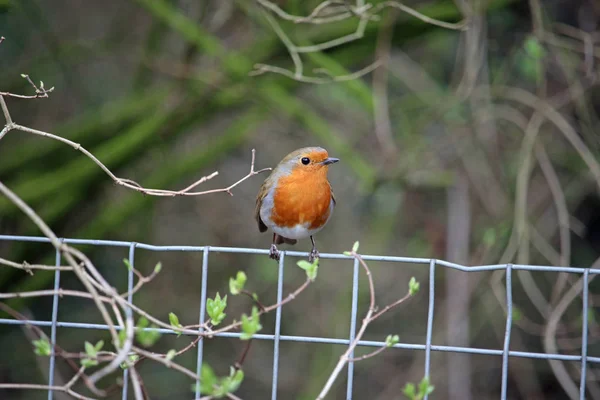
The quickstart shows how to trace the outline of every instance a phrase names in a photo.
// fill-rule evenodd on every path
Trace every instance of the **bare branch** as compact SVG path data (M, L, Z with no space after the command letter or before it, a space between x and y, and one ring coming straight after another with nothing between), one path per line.
M387 8L393 8L406 13L426 23L454 30L466 30L469 21L467 17L458 23L449 23L429 17L397 1L388 1L375 5L361 1L355 6L343 1L334 1L326 0L317 5L308 16L298 16L287 13L277 5L268 0L256 0L265 9L263 13L269 24L289 52L294 65L294 72L280 67L262 64L256 64L254 69L250 74L255 76L269 72L282 75L300 82L320 84L355 79L373 70L379 66L378 61L357 72L339 77L334 77L330 80L325 80L318 78L305 76L303 72L304 68L300 53L313 53L322 51L361 39L364 35L365 30L369 21L380 20L378 13ZM354 32L328 41L312 45L298 46L292 42L276 20L269 12L273 13L281 19L299 24L325 24L353 18L358 18L358 24Z
M14 128L13 126L13 122L11 117L6 103L4 97L0 95L0 106L3 112L5 118L6 124L5 128L0 132L0 139L10 130Z
M359 357L354 358L350 358L349 357L348 362L356 362L363 361L363 360L371 358L381 353L387 349L387 346L384 345L384 346L372 352Z
M18 384L4 383L0 383L0 389L17 389L24 390L22 389L39 390L44 390L46 391L51 390L55 391L64 392L68 394L77 399L84 400L96 400L96 399L84 396L76 392L71 389L64 386L52 386L40 384Z
M380 3L372 9L372 13L374 14L386 8L395 8L400 10L426 23L448 29L453 30L465 30L468 28L469 20L470 19L466 18L461 21L457 23L450 23L435 19L421 13L412 8L408 7L401 3L396 1L385 1L387 2Z
M217 171L202 177L187 187L177 191L146 188L132 180L117 177L114 173L92 154L78 143L72 141L50 133L15 124L11 122L0 133L0 140L9 131L14 129L59 141L72 147L86 156L102 169L116 184L142 193L147 195L175 197L176 196L197 196L224 192L232 195L231 190L243 182L252 177L263 172L271 170L271 168L266 168L256 171L254 170L255 150L252 150L252 160L249 174L245 176L231 185L224 188L201 191L193 191L193 189L218 175ZM1 95L0 98L0 103L5 109L5 104ZM6 108L5 117L10 117Z
M33 88L35 92L35 95L23 95L15 94L8 92L0 92L0 96L3 96L24 99L29 99L46 98L50 97L47 95L55 90L54 86L46 90L42 81L39 86L39 87L33 82L29 75L23 74L21 76L28 81L28 82Z
M329 72L322 69L316 69L312 71L315 73L322 73L330 76L330 78L309 77L303 75L299 76L295 73L284 68L263 64L255 64L255 70L251 71L249 74L255 76L270 72L282 75L303 83L320 84L326 84L354 80L359 78L375 70L382 64L380 60L376 60L376 61L361 69L350 74L344 75L332 76Z
M30 264L25 261L20 264L6 259L0 258L0 264L8 266L14 268L23 270L29 274L34 275L33 270L40 270L57 271L55 270L64 271L71 271L74 269L69 266L54 266L46 265Z
M411 297L410 291L402 298L392 303L379 312L376 312L375 295L375 291L371 271L361 256L354 251L349 254L359 261L364 270L368 280L370 296L370 303L369 308L360 328L354 339L339 360L320 393L315 400L323 400L331 389L334 383L344 366L351 360L350 356L362 338L369 324L386 312L399 305ZM377 355L384 350L376 351ZM374 356L374 354L366 357L367 358Z

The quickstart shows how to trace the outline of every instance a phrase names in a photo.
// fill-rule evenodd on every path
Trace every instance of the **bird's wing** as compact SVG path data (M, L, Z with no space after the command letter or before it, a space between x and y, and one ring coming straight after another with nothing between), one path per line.
M336 205L336 201L334 193L332 187L331 189L331 184L330 186L331 198L334 204L334 206Z
M261 186L256 200L255 213L255 218L257 222L258 226L260 232L264 232L268 229L262 220L260 216L260 211L262 204L263 200L267 193L267 179Z

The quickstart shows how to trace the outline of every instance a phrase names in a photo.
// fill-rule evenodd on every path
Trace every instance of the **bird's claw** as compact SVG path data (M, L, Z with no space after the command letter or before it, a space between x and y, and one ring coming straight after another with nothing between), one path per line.
M269 255L270 258L275 260L278 261L279 261L280 257L280 253L275 244L272 244L270 248Z
M310 263L314 262L315 259L319 258L319 253L317 249L315 248L313 248L310 253L308 259L308 260Z

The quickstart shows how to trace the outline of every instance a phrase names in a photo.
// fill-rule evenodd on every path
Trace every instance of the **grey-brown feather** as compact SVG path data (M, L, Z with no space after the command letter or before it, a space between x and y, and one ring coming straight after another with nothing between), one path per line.
M259 189L259 193L256 200L255 214L255 218L257 222L258 226L260 232L265 232L269 228L265 225L260 216L260 212L262 205L263 200L267 193L267 183L271 177L270 175L263 183Z

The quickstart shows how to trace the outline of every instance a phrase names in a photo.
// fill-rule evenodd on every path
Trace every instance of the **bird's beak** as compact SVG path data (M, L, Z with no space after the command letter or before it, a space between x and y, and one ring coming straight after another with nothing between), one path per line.
M334 158L330 157L321 162L323 165L327 165L335 163L339 161L339 159L338 158Z

